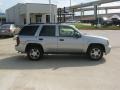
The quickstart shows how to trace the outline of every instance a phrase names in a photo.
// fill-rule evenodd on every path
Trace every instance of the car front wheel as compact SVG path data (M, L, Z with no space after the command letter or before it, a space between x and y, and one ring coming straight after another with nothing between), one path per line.
M90 48L88 52L88 56L89 54L90 59L95 60L100 60L103 56L103 51L102 47L98 46L94 46L90 47Z

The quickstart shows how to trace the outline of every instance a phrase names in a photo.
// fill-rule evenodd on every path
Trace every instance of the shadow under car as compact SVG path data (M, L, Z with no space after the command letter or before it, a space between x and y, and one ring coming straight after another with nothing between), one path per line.
M39 61L29 61L26 56L22 55L18 56L14 56L2 59L0 59L0 71L2 68L2 70L6 69L4 70L22 70L37 69L53 69L53 70L64 67L83 67L90 66L94 66L105 63L106 60L103 57L101 60L97 61L92 61L87 58L88 57L77 55L44 55L44 57Z

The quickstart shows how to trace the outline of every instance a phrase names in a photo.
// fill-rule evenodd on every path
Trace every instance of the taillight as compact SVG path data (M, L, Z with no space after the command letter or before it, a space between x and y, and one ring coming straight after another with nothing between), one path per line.
M17 47L20 43L20 38L18 36L16 39Z

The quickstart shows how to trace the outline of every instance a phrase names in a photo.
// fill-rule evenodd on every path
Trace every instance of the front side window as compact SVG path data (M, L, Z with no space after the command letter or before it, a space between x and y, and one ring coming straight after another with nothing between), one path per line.
M54 25L53 25L44 25L42 28L39 36L55 36L55 30L56 32L55 27Z
M35 35L36 31L37 31L39 26L26 26L22 28L19 34L20 35L32 36Z
M68 26L59 26L59 36L62 37L73 37L75 32L76 31L72 28Z

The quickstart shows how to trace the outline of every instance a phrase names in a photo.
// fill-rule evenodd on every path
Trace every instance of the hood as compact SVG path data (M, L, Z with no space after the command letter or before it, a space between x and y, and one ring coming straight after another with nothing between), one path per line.
M85 40L89 43L100 43L106 45L108 45L109 39L105 37L99 36L97 36L85 34L83 35L84 39Z
M108 38L101 36L97 36L85 34L83 35L89 38L101 39L106 40L110 40Z

